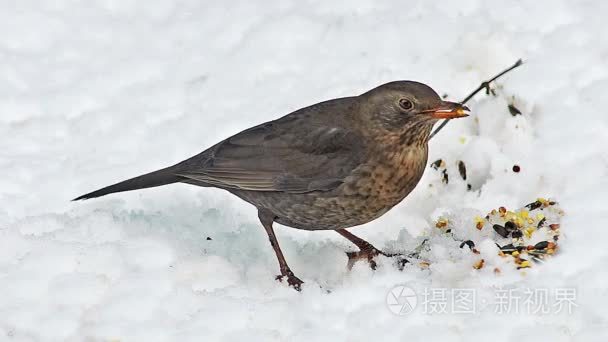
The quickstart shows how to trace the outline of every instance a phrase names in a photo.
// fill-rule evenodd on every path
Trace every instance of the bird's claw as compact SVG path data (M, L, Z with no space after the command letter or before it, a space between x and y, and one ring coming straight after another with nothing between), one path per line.
M288 285L293 288L297 291L301 291L301 286L304 282L297 277L289 270L282 272L284 274L278 275L277 275L275 279L281 282L282 282L284 277L285 279L286 277Z
M405 258L406 257L401 254L398 254L396 259L394 263L394 264L397 268L399 271L403 271L403 268L404 270L406 264L410 262L410 261Z

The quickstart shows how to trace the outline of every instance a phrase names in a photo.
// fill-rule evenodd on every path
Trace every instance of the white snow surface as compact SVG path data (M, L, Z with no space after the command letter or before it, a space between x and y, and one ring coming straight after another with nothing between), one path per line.
M608 3L600 1L345 1L51 0L0 1L0 302L0 341L472 341L490 338L494 341L608 341L608 251L606 238L608 191L608 36L605 27ZM472 269L474 257L448 238L431 240L428 270L410 264L400 272L389 258L379 258L376 272L362 262L347 270L345 252L355 248L334 232L307 232L276 225L278 237L292 270L306 282L300 294L273 279L279 268L253 207L221 190L177 185L118 194L84 202L70 202L71 198L124 179L176 163L243 129L326 99L358 94L388 81L407 79L423 81L452 100L460 100L485 79L522 57L527 63L498 82L497 97L480 95L470 102L472 117L453 121L430 144L429 162L443 157L450 172L450 183L443 185L440 173L429 168L413 193L383 217L351 231L387 251L409 251L433 231L438 215L451 215L467 225L475 215L503 205L515 209L541 196L558 200L565 211L559 253L546 264L522 272L505 266L500 276L490 268ZM576 306L571 313L497 313L490 307L501 285L522 289L576 289ZM474 289L479 306L475 314L425 313L419 303L425 289ZM419 294L416 311L396 316L386 305L387 292L402 283ZM455 170L458 159L466 162L471 192ZM490 239L479 242L481 253L491 261L496 252ZM512 117L506 107L512 101L524 113ZM521 173L510 171L514 164L521 165Z

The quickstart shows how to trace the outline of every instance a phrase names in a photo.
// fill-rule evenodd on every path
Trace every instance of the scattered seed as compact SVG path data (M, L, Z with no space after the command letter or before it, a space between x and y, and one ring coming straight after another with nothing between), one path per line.
M514 116L520 115L522 114L521 111L512 104L509 104L508 107L508 109L511 115Z
M541 250L546 249L548 247L549 243L548 241L542 241L534 245L534 249Z
M460 245L460 248L462 248L466 245L471 249L473 249L475 246L474 242L470 240L465 240L467 241L463 241Z
M515 230L511 233L511 237L515 239L519 239L519 238L523 237L523 233L519 230Z
M484 219L478 216L476 216L474 220L475 220L476 227L479 231L480 230L483 228L484 224ZM486 217L486 219L489 219L489 217Z
M447 174L447 169L444 169L442 172L442 181L444 184L448 184L449 180L448 173Z
M544 204L539 200L536 201L528 204L524 207L528 208L528 210L532 211L541 207Z
M494 224L493 227L493 228L497 234L498 234L504 238L506 238L509 234L509 232L505 227L498 224Z
M436 227L439 228L443 228L447 226L448 224L448 220L444 218L440 218L436 223Z
M443 161L441 160L443 159L439 159L437 160L432 163L431 162L431 167L435 169L436 170L438 170L440 167Z
M466 169L465 163L461 160L459 161L458 162L458 168L460 175L461 176L463 180L467 180Z
M518 173L519 173L521 169L519 165L514 165L512 168L513 172Z
M510 231L518 230L514 222L510 221L506 221L505 224L505 228Z
M537 228L538 229L542 228L543 227L545 222L546 222L546 218L543 217L538 223Z
M556 230L560 228L560 224L550 224L549 227L552 230Z
M522 261L519 268L525 268L530 267L530 262L527 260L523 261Z
M210 237L206 237L207 242L208 241L211 241L213 239Z
M472 188L472 185L471 184L467 184L467 189L469 192Z
M484 259L480 259L480 260L476 262L473 266L474 269L481 269L483 267L485 262Z

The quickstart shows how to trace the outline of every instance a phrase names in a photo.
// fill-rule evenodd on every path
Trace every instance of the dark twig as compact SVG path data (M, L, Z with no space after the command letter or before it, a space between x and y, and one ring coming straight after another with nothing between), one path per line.
M487 94L489 95L491 91L490 85L491 83L507 73L523 64L523 62L520 58L517 62L510 67L504 70L489 80L481 83L480 86L467 96L461 103L464 104L481 91L485 89ZM442 128L446 126L450 119L445 119L432 133L429 139L433 138Z

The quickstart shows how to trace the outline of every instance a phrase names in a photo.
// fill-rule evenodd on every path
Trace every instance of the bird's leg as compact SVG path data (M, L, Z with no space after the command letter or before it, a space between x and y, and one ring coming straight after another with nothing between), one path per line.
M271 245L273 248L279 262L281 275L277 276L276 279L281 281L285 277L287 280L288 284L298 291L302 290L301 289L301 285L304 282L297 277L296 277L290 269L279 246L278 241L274 232L272 225L274 221L275 216L271 213L263 210L258 210L258 216L268 235Z
M371 268L375 270L377 265L373 258L378 255L383 255L389 257L397 256L395 254L391 254L385 253L378 249L368 242L343 229L339 229L335 231L350 241L357 246L360 250L357 252L346 252L349 259L348 264L348 268L351 269L356 261L361 260L367 260L369 263Z

